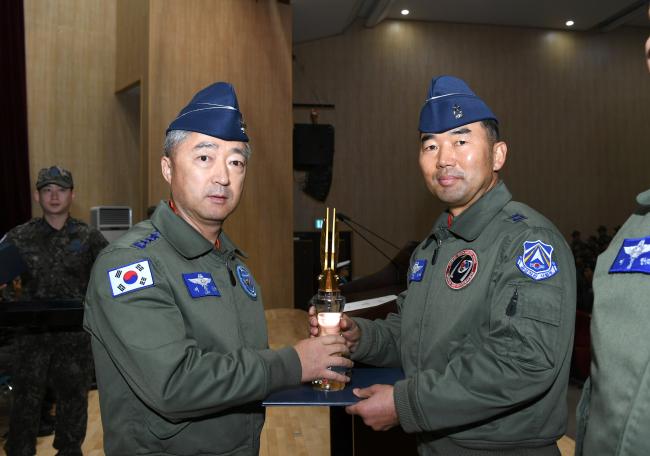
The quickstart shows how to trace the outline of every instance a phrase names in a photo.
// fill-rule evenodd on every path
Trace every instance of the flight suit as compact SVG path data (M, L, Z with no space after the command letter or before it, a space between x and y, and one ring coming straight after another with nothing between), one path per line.
M407 378L395 384L394 399L401 426L406 432L417 433L419 454L466 455L559 455L555 441L565 433L567 418L566 396L574 328L576 287L574 261L568 245L551 222L524 204L512 201L506 186L500 182L448 225L448 213L442 214L435 223L431 234L412 254L408 288L398 299L399 314L390 314L385 321L356 319L363 335L352 359L383 366L402 366Z
M275 351L269 350L263 306L259 287L241 260L242 254L222 232L219 250L170 209L166 203L161 202L151 219L140 223L102 252L94 266L86 300L85 326L91 334L100 398L106 455L144 454L167 455L256 455L259 451L259 439L265 415L259 402L273 390L301 384L301 365L296 351L290 347Z
M593 281L594 303L591 327L592 353L591 374L583 389L583 393L578 409L578 433L576 443L576 456L634 456L650 454L650 440L647 435L650 428L650 346L647 341L648 329L650 325L650 230L650 189L638 195L636 200L641 205L617 233L607 249L598 258Z

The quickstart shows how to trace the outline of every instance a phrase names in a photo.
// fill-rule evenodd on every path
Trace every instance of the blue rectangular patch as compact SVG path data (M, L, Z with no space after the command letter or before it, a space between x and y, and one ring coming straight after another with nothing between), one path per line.
M214 296L221 297L220 293L210 273L204 272L195 272L193 273L182 274L184 282L191 297L195 299L207 296Z
M426 267L427 261L426 259L417 259L414 263L411 268L411 272L409 277L409 281L418 282L422 280Z
M623 243L608 273L641 273L650 274L650 236L643 238L624 239Z

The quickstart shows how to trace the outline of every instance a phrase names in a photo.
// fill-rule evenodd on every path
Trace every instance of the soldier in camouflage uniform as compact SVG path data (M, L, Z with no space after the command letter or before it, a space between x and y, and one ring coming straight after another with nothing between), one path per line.
M59 450L58 455L80 455L87 423L87 394L92 378L92 358L88 336L79 326L53 329L39 328L23 328L17 334L15 358L12 371L12 379L15 387L9 434L5 447L8 456L28 456L34 455L42 402L48 382L56 394L57 408L54 447ZM91 268L96 256L108 244L100 232L81 221L69 216L69 210L74 196L72 176L69 171L53 166L39 171L34 197L43 210L43 217L34 219L9 231L2 241L16 244L29 270L20 277L20 291L9 285L4 294L25 301L83 300Z

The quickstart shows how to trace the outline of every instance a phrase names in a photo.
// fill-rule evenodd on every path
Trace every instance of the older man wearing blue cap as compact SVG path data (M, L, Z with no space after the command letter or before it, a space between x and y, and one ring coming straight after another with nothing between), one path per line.
M354 360L382 366L402 366L407 377L393 386L377 385L354 392L364 400L346 410L359 416L377 431L399 425L407 432L417 434L420 455L560 455L555 441L565 433L567 418L566 394L570 364L575 310L575 270L570 249L554 225L527 205L515 201L498 174L506 161L507 145L499 139L497 118L487 105L460 79L444 75L433 80L420 116L420 165L428 189L449 207L434 223L431 232L412 254L408 288L398 299L399 313L378 321L345 318L340 324Z
M150 220L143 221L102 252L94 266L86 300L85 326L92 336L104 434L104 446L106 455L161 454L170 455L258 455L264 412L259 403L269 392L321 377L345 381L349 378L330 370L327 366L351 366L351 361L339 355L348 351L341 336L306 339L291 347L269 351L260 287L242 260L246 257L223 232L223 222L236 208L241 196L251 151L233 87L226 83L216 83L199 92L168 127L161 167L163 176L171 187L171 199L160 203Z

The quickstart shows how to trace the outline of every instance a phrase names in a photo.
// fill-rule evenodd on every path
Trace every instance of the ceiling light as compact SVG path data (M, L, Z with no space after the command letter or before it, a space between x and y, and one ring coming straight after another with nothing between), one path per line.
M401 14L405 16L409 14L411 12L407 9L403 9L402 11L401 9Z
M565 23L566 26L570 27L574 25L574 21L572 20L567 20Z

